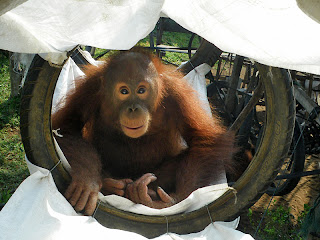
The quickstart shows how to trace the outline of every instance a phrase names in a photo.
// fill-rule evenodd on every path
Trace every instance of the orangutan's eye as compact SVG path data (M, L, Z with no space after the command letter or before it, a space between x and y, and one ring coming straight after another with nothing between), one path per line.
M124 88L120 90L120 93L124 95L129 94L129 91L125 88Z
M139 88L137 92L138 94L142 94L146 92L146 88L142 87L140 88Z

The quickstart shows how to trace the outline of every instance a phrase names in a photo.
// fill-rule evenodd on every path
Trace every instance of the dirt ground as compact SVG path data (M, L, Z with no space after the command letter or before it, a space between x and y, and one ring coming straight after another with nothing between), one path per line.
M302 177L299 182L297 186L289 194L282 196L276 196L271 199L270 195L264 194L251 208L256 221L260 221L261 218L270 201L275 201L275 203L270 205L270 209L276 208L280 206L290 207L290 213L294 216L293 222L297 221L298 217L304 209L305 203L312 207L316 198L320 192L320 175L312 175L310 176ZM320 168L320 154L307 156L305 166L305 171L310 171L315 170ZM249 218L245 212L241 217L240 224L238 229L244 232L249 233L252 235L254 234L254 230L249 228L250 222Z

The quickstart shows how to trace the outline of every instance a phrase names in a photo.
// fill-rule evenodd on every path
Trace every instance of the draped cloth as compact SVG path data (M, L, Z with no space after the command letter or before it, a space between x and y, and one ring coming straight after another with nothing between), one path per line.
M224 51L235 53L250 58L263 64L313 73L320 74L320 48L318 42L320 38L320 2L316 0L244 0L240 1L234 0L140 0L53 0L49 1L35 0L7 0L1 2L0 31L0 48L15 52L28 53L51 53L45 58L52 62L61 63L65 58L65 52L71 50L78 44L92 46L107 49L129 49L153 30L160 16L166 16L172 19L182 26L211 42Z

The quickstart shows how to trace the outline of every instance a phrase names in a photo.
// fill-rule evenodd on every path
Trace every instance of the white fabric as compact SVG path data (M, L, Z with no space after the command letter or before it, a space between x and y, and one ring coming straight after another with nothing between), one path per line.
M75 80L85 75L81 69L75 63L72 58L68 58L64 64L62 68L58 79L56 85L52 101L52 114L56 112L58 108L63 107L64 103L64 100L67 94L68 93L72 92L75 88ZM96 66L102 63L100 62L102 61L97 61L93 59L91 55L87 51L83 51L79 48L78 50L85 58L89 63Z
M319 13L315 10L320 9L320 2L314 0L302 1L290 0L244 0L240 1L230 0L155 0L151 1L133 0L114 1L100 0L66 0L62 1L58 0L47 1L39 0L29 0L0 16L0 48L16 52L33 53L50 53L46 59L55 62L61 62L64 57L53 56L52 53L61 53L72 49L78 44L93 46L108 49L129 49L153 29L160 15L165 15L171 18L187 29L196 33L213 43L223 50L249 57L264 64L320 74L320 48L318 42L320 35ZM21 0L12 0L7 10L22 2Z
M102 193L99 197L100 200L107 202L111 205L117 208L122 210L140 214L149 215L153 215L166 216L180 213L189 212L196 210L211 203L211 202L215 200L223 194L229 189L227 183L222 183L224 184L219 184L201 188L196 190L186 199L175 205L167 208L161 209L156 209L150 208L141 204L136 204L129 200L125 198L116 195L102 196ZM236 194L235 197L236 200Z
M14 71L18 72L22 74L22 79L20 84L19 87L22 87L24 84L27 74L28 71L34 57L34 54L15 53L13 53L11 57L14 63L13 71ZM21 70L21 66L22 64L22 68ZM22 69L22 73L21 71Z
M320 48L318 42L320 35L320 25L300 10L295 0L244 0L240 1L230 0L206 0L194 1L177 0L173 1L165 1L163 8L164 13L184 27L196 33L211 42L224 51L230 52L251 58L261 63L279 67L299 70L313 73L320 74ZM320 5L319 1L312 3L315 5ZM306 33L310 34L310 37L306 37Z
M188 82L197 92L203 108L205 109L208 114L212 114L211 111L210 105L208 101L207 95L206 82L205 75L209 72L211 68L209 64L203 63L195 68L195 69L191 71L185 76L184 77Z
M218 184L198 189L191 194L188 198L173 206L163 209L155 209L145 206L141 204L136 204L130 200L120 196L115 195L111 195L105 196L101 193L99 193L99 200L108 203L113 206L117 208L122 210L139 214L148 215L153 215L166 216L180 213L189 212L193 211L209 204L215 200L223 194L228 190L233 188L229 188L227 182ZM38 171L46 175L48 174L48 170L44 169L33 164L26 159L27 165L30 172L32 175ZM63 162L63 165L69 167L67 163ZM65 159L63 155L62 159ZM236 194L235 199L236 201Z
M120 230L106 228L101 225L93 218L77 214L69 203L60 193L55 185L51 174L47 169L39 169L26 179L19 187L0 213L0 240L54 240L75 239L79 240L98 239L117 239L144 240L146 238L134 233ZM207 226L204 230L198 233L183 235L168 233L154 239L160 240L173 239L173 240L194 239L204 240L208 239L249 240L253 238L239 231L235 230L238 224L238 219L232 222L216 222ZM37 169L34 165L33 170Z
M62 107L64 102L63 100L67 93L73 91L75 88L75 82L74 80L79 77L84 76L84 74L81 70L75 63L72 58L69 58L64 65L62 69L56 84L55 90L52 101L52 113L56 112L56 111L58 107ZM64 80L68 78L68 81Z

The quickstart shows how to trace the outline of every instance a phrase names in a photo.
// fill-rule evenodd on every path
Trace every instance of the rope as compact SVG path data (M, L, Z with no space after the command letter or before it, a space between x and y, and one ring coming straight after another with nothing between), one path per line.
M195 67L194 66L191 61L188 61L189 63L192 67L197 74L197 71Z
M62 163L61 158L49 171L46 176L49 176L50 172L51 174L53 170L61 163Z
M237 190L231 187L228 187L228 189L232 191L235 197L235 201L234 204L238 203L237 202ZM207 204L206 207L210 220L212 224L214 223L210 212ZM216 189L218 190L214 190L217 191L222 190L220 189Z
M61 64L57 64L50 61L48 61L48 62L51 67L58 68L62 68L67 61L71 55L76 49L80 47L80 45L75 46L72 50L71 50L66 53L66 58Z
M51 131L57 136L62 138L64 136L62 135L57 132L61 130L60 129L59 127L58 129L54 130Z
M93 218L95 218L96 213L101 203L101 200L98 200L98 203L93 214L92 215Z
M210 220L212 225L213 225L213 220L210 213L208 206L207 204L206 207Z
M62 161L60 157L59 160L49 171L47 175L47 176L51 173L52 173L55 168L61 163L62 163ZM64 136L60 134L57 132L61 129L59 128L57 129L52 131L55 135L59 137L63 137Z
M166 228L166 234L169 234L169 224L167 216L164 216L166 220L166 226L167 230Z
M168 236L173 240L174 240L177 238L169 232L169 222L167 216L164 216L166 220L166 226L167 230L166 231L166 235Z
M237 190L236 189L232 187L228 187L228 189L229 189L233 192L235 199L234 205L235 204L237 204L237 199L238 201L237 196Z

